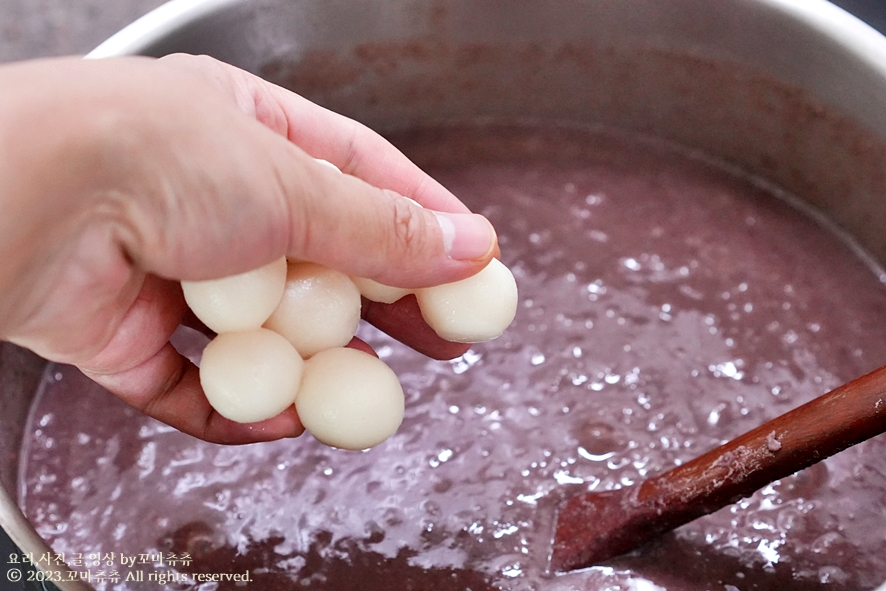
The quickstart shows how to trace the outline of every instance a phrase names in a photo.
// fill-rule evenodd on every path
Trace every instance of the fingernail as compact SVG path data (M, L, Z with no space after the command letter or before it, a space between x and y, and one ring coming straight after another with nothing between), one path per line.
M494 229L489 221L483 216L476 214L459 214L439 212L434 212L436 216L443 235L444 247L450 258L457 260L473 260L485 258L492 250L496 242L496 237Z

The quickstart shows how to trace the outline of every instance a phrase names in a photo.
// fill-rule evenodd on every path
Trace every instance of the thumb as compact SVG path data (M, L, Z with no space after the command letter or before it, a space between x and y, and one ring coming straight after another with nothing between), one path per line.
M392 191L375 188L359 178L344 174L320 161L305 156L300 159L300 167L287 166L288 177L283 176L292 209L289 257L314 261L353 275L371 278L384 284L405 287L421 287L454 281L475 274L489 262L497 246L496 234L490 222L480 214L440 212L424 208L416 202Z

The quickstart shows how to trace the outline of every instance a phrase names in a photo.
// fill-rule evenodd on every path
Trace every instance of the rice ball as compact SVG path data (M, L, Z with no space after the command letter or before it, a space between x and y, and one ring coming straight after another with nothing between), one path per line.
M415 293L423 318L441 338L458 343L474 343L486 341L500 336L515 318L518 302L518 294L516 282L510 270L497 259L493 259L486 267L475 275L459 281L432 287L419 289Z
M200 383L212 407L222 416L240 423L251 423L274 417L295 402L304 369L304 362L295 349L284 337L267 329L259 328L254 330L223 333L215 337L204 349L199 372Z
M186 302L197 317L209 328L217 333L248 330L261 327L275 309L283 297L287 268L285 258L281 257L269 264L247 272L213 280L181 282Z
M347 275L319 264L307 262L291 262L288 266L284 292L279 304L264 324L265 327L282 335L290 341L302 357L308 358L322 350L346 345L354 336L360 321L361 299L359 290Z
M381 360L367 353L351 348L333 348L318 353L305 362L304 376L296 401L296 408L303 425L316 439L328 445L342 449L359 450L378 445L395 433L403 420L405 403L403 390L395 373Z

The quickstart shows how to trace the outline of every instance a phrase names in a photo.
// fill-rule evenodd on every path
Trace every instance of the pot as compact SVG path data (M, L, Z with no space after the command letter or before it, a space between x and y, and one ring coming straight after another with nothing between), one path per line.
M886 68L886 37L824 0L735 0L711 2L692 0L560 0L545 2L482 0L392 0L354 3L343 0L174 0L135 22L95 49L89 58L134 54L160 56L173 52L208 54L287 86L312 100L386 133L457 120L553 121L613 127L664 138L766 179L805 200L810 207L853 237L877 262L886 263ZM43 553L48 548L16 506L18 459L25 421L46 362L10 344L0 345L0 399L5 412L0 420L0 524L25 552ZM62 590L88 588L81 582L61 582Z

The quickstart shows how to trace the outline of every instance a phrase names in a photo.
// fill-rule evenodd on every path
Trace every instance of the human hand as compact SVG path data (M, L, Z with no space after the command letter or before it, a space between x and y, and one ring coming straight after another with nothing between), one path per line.
M262 423L240 425L213 412L200 388L197 369L170 345L169 338L188 313L178 281L216 278L252 269L283 255L308 260L391 285L417 287L452 281L477 273L488 261L496 247L494 230L373 131L240 70L205 57L177 55L157 60L130 58L90 61L71 58L16 64L0 68L0 179L0 336L56 361L72 364L136 408L187 433L214 442L243 443L299 435L303 429L293 408ZM419 318L413 299L396 306L367 305L366 317L400 340L436 358L458 356L466 346L442 342ZM347 174L341 175L315 162L314 157L330 161Z

